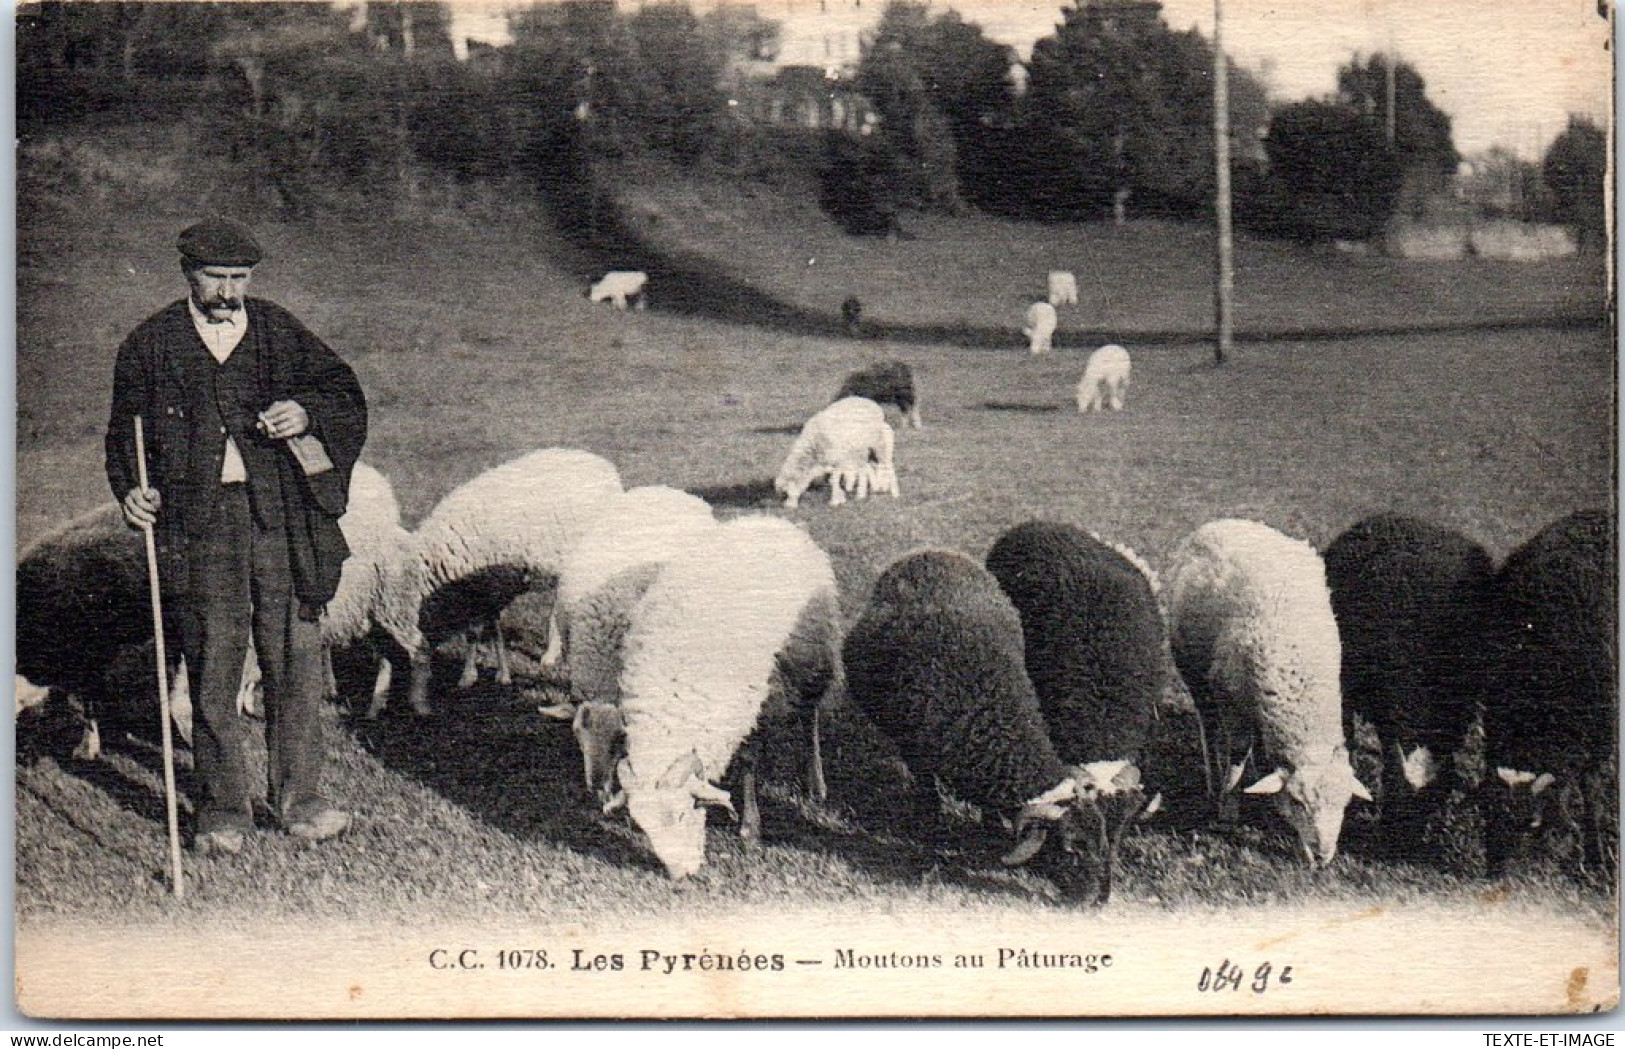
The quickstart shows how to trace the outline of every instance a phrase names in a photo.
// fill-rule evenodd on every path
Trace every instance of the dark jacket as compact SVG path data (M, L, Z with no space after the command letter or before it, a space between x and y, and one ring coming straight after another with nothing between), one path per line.
M165 594L184 603L189 600L190 550L200 550L221 476L225 444L219 413L209 399L211 361L183 298L153 315L133 331L118 351L110 416L105 440L107 477L114 496L121 501L138 483L133 417L143 418L149 485L159 490L163 501L155 531ZM367 435L366 401L352 369L287 311L268 300L247 298L248 339L254 339L261 409L283 399L298 402L310 416L309 433L320 440L336 469L308 478L283 441L269 461L275 464L282 524L288 536L295 593L302 604L317 610L331 600L348 549L336 521L345 512L350 475Z

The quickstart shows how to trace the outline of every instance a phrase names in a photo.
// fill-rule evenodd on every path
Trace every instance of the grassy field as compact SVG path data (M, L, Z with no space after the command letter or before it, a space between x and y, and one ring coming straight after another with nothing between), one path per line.
M1074 522L1135 548L1158 569L1181 535L1211 518L1245 515L1322 546L1364 514L1383 509L1419 514L1478 537L1498 558L1565 511L1613 503L1615 358L1602 324L1470 330L1482 321L1597 316L1603 296L1598 262L1408 264L1247 242L1240 258L1241 326L1262 332L1461 327L1465 330L1244 343L1221 369L1202 342L1178 338L1206 317L1206 234L1173 226L1073 227L919 221L899 243L842 240L784 202L697 200L694 186L639 189L674 253L714 253L719 271L806 310L831 312L849 288L865 288L868 316L887 326L1009 332L1004 346L834 337L671 312L618 313L589 304L541 216L520 206L382 221L259 225L268 253L253 290L290 308L353 363L372 402L367 458L392 478L410 525L460 481L539 445L581 446L615 461L626 483L685 486L726 512L773 509L770 482L798 425L832 395L848 369L887 356L911 361L921 384L925 429L897 431L901 496L830 510L815 492L792 514L833 557L849 624L884 566L912 548L942 544L981 558L1003 529L1034 516ZM693 883L670 884L631 830L592 814L568 731L533 713L560 685L527 663L518 686L456 693L443 676L434 721L336 719L331 738L336 792L358 816L354 833L320 849L265 834L237 858L191 862L194 892L180 905L165 896L162 792L155 750L132 742L96 766L71 761L67 726L49 718L18 726L16 901L19 922L236 923L275 920L546 920L600 924L668 915L731 915L762 906L1009 915L1060 914L1043 885L967 848L936 855L899 826L907 782L887 743L841 702L826 733L831 800L818 808L799 800L785 745L774 749L764 813L767 843L747 852L723 825L712 826L710 864ZM170 244L191 213L167 199L136 210L41 193L18 208L18 542L105 500L100 443L115 347L131 326L182 291ZM1342 856L1327 872L1301 870L1273 823L1236 830L1208 826L1190 793L1200 775L1189 717L1163 719L1148 769L1175 804L1129 839L1112 909L1174 913L1213 906L1358 906L1420 901L1472 909L1491 897L1473 872L1470 805L1444 830L1464 867L1452 872L1377 858L1370 809L1352 808ZM1083 355L1067 349L1035 359L1019 349L1019 310L1050 267L1070 260L1089 290L1062 330L1109 330L1134 353L1134 383L1122 414L1079 416L1071 405ZM1612 888L1555 875L1537 857L1493 897L1613 925ZM528 599L508 617L521 651L538 652L546 601Z

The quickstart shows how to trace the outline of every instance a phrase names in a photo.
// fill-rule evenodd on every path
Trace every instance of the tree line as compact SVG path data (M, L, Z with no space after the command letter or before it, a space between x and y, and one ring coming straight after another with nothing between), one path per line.
M563 0L512 15L511 44L458 56L446 7L434 2L357 3L86 4L53 0L18 9L17 120L22 141L69 125L185 121L200 129L199 140L252 174L256 191L293 214L309 208L334 184L380 193L406 192L416 179L528 179L564 210L594 206L596 187L619 166L651 160L725 176L783 178L811 168L823 206L853 233L895 232L908 211L981 211L1040 222L1132 215L1201 218L1213 207L1212 46L1200 33L1167 27L1156 5L1123 0L1078 0L1025 62L956 14L907 0L892 0L866 43L850 88L865 99L878 119L860 129L773 126L741 118L737 99L776 53L780 27L746 7L722 6L700 15L677 3L620 11L611 0ZM1410 65L1374 55L1342 66L1335 96L1271 107L1261 82L1232 64L1229 73L1236 215L1244 228L1303 239L1364 238L1378 233L1395 212L1445 188L1458 170L1448 117L1427 98L1425 82ZM1577 120L1552 146L1538 172L1521 172L1540 189L1523 197L1537 215L1600 232L1605 140L1595 125Z

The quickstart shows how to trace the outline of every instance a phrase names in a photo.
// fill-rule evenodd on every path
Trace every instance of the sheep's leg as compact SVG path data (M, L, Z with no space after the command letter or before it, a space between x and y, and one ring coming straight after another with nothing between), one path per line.
M917 405L911 407L907 413L910 425L913 429L919 429L923 427L921 416Z
M468 689L478 682L477 651L478 646L477 631L472 628L465 632L466 650L464 664L458 684L459 689Z
M742 808L739 833L742 841L748 845L759 842L761 834L761 820L756 791L756 768L759 748L755 740L749 740L740 748Z
M1202 759L1207 796L1216 802L1216 797L1214 775L1214 764L1215 756L1210 748L1205 727L1205 719L1198 708L1196 714L1196 720L1199 746Z
M411 676L408 695L411 708L414 713L421 716L427 716L432 713L428 696L432 673L432 653L426 644L424 648L411 654Z
M820 803L826 801L828 794L821 753L820 720L820 705L815 702L806 716L806 723L808 738L808 790L812 799Z
M501 626L500 619L493 619L491 626L494 637L494 643L498 666L496 680L498 684L506 686L512 684L512 674Z
M338 700L338 687L333 663L331 646L323 643L321 651L325 699L331 701Z
M390 659L386 656L380 658L379 668L376 676L369 708L366 715L368 719L374 719L387 705L392 682L392 665Z
M97 761L101 754L101 743L98 719L89 716L85 720L85 728L81 741L72 752L72 756L77 759L87 761Z
M547 642L546 648L540 659L540 665L544 668L552 668L561 662L563 655L563 644L560 629L558 625L557 606L549 614Z

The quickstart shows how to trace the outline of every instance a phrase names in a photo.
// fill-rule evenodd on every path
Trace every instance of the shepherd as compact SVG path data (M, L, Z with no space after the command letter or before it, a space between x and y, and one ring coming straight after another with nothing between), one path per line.
M129 525L154 529L166 628L178 634L194 688L193 750L196 788L192 848L197 854L236 854L254 830L253 796L244 744L251 726L236 700L245 656L251 636L263 676L269 801L275 821L289 834L307 840L326 840L347 831L351 817L323 791L322 707L324 690L319 618L335 591L347 548L337 523L346 506L350 475L368 432L366 401L352 368L281 306L245 294L263 251L248 228L218 217L190 226L178 235L179 265L190 292L141 323L118 348L105 450L107 479ZM145 420L148 484L142 485L133 426L136 416Z

